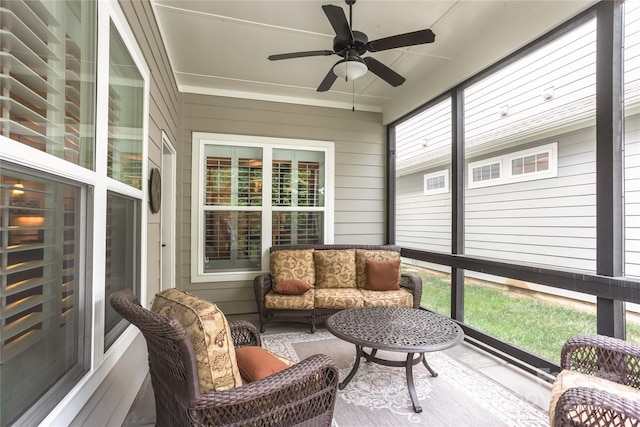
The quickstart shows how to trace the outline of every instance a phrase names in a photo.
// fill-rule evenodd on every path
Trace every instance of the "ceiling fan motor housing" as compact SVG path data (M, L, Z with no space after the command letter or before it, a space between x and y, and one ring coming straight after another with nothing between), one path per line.
M334 37L333 48L334 52L339 55L343 57L347 50L354 50L360 55L366 53L367 49L368 38L366 34L362 32L358 31L352 31L353 36L353 40L348 40L340 39L338 36Z

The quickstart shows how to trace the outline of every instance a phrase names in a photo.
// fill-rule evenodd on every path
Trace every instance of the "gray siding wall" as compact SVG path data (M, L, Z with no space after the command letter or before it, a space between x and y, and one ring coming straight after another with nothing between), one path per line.
M554 267L595 271L596 265L595 128L591 127L532 143L537 146L558 140L558 177L479 188L466 189L465 220L466 254L524 263L538 263ZM403 246L450 253L451 209L451 193L423 196L423 175L443 169L436 167L397 178L397 236L396 243ZM640 277L640 116L635 115L626 118L625 142L625 276ZM490 153L484 157L492 157L500 153ZM525 147L515 147L514 151L526 148L529 144ZM467 159L474 162L481 158Z
M381 244L385 239L385 198L386 152L385 133L379 113L346 111L337 109L193 94L184 94L182 113L182 130L179 143L181 147L178 164L179 245L180 251L177 262L178 286L195 294L216 302L225 313L249 313L257 311L251 282L231 282L191 283L190 277L191 267L191 154L192 132L202 132L333 141L335 145L335 243Z
M467 254L518 262L539 263L556 267L595 270L595 137L593 127L530 144L527 147L558 141L558 176L553 178L467 189L465 196L465 233ZM420 171L397 180L398 231L397 244L445 252L450 252L451 210L451 193L428 196L422 195L423 187L422 178L425 172ZM470 158L466 163L479 160L482 158ZM492 153L484 157L492 157L497 155ZM515 152L526 147L516 147Z
M637 114L626 118L625 125L625 196L626 200L625 207L625 249L626 253L625 271L625 275L640 278L640 115Z

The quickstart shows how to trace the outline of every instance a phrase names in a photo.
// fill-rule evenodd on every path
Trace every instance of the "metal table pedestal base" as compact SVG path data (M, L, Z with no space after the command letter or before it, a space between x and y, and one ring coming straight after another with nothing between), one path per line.
M423 353L407 353L406 361L398 361L383 359L374 356L378 350L374 349L369 353L365 352L362 345L356 345L356 359L351 371L345 379L338 386L340 390L344 389L354 376L358 370L360 364L360 360L363 356L367 361L387 366L398 367L405 367L407 384L414 411L421 414L422 410L419 402L415 388L413 378L413 366L422 362L433 377L439 376L428 364Z

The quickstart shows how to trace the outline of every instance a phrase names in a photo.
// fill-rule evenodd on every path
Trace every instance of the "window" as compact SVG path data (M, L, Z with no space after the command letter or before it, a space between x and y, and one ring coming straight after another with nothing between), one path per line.
M140 287L145 278L140 264L145 255L145 208L146 132L148 108L148 71L117 2L34 0L2 2L2 35L0 41L3 56L0 82L3 101L0 122L0 314L2 325L0 340L0 425L39 425L76 401L64 399L83 377L88 378L101 369L111 369L105 360L122 356L123 348L114 344L127 325L109 309L108 294L121 286L132 287L144 299ZM83 381L79 395L95 392L95 381ZM98 49L98 28L105 30Z
M501 179L501 162L497 161L499 162L495 162L474 166L470 166L471 172L471 181L469 184L470 187L478 183L482 183L482 185L487 185L486 182L489 181L495 181Z
M108 108L107 171L107 177L118 182L108 181L106 207L105 294L106 300L113 291L128 288L140 296L141 204L142 193L129 190L142 190L142 173L144 154L143 143L145 108L144 96L145 92L145 81L136 63L114 23L110 22ZM105 305L104 350L108 349L128 325L109 303Z
M470 163L469 168L469 175L470 177L469 188L474 188L492 185L496 185L555 177L557 177L557 152L558 142L553 143L527 149L481 161ZM502 165L505 165L505 171L502 171Z
M332 179L326 174L333 161L333 143L198 133L193 136L195 181L201 186L194 185L193 245L192 280L212 280L213 273L222 278L252 278L255 272L267 269L264 255L270 246L278 244L325 243L331 234L332 202Z
M440 194L449 192L449 174L448 170L444 170L424 175L424 195L429 195Z
M82 199L80 188L56 180L52 177L14 171L7 165L1 164L1 191L0 227L2 239L1 273L0 314L2 321L2 349L0 359L2 425L7 425L41 397L42 392L60 381L68 387L87 369L87 355L81 351L82 338L85 325L81 315L83 307L80 270L81 248L79 237L83 234L80 226Z

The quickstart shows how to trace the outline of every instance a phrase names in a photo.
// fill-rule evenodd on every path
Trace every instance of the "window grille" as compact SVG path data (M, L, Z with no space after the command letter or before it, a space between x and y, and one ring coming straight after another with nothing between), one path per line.
M486 165L479 166L473 168L473 182L478 182L491 180L500 178L500 162Z

